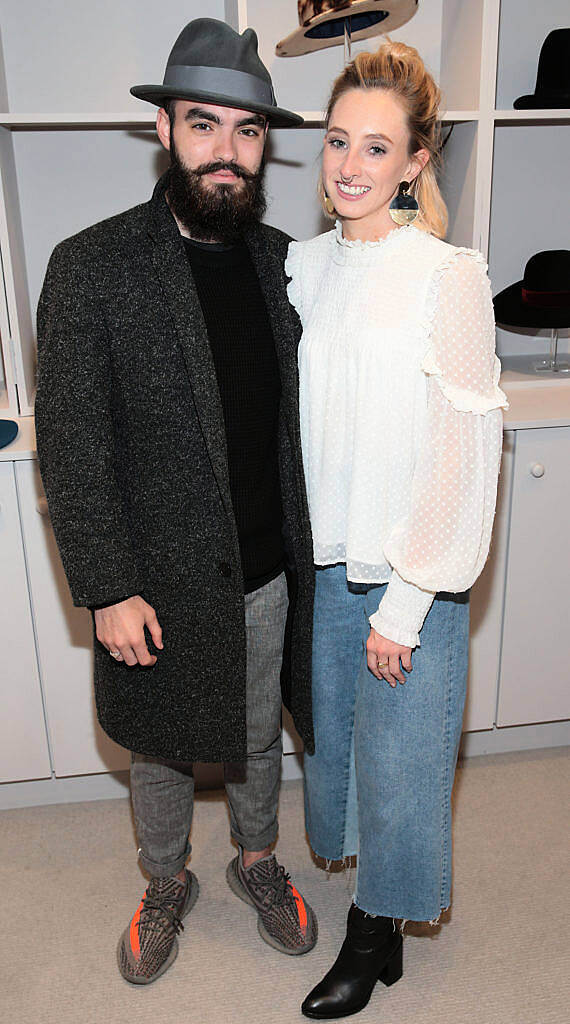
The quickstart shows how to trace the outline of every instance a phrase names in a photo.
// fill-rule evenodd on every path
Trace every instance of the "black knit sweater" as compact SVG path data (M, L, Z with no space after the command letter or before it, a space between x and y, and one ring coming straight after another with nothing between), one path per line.
M185 238L184 242L205 321L216 372L226 431L230 487L240 546L245 593L251 592L274 578L283 568L282 516L277 452L277 434L281 385L271 325L255 269L245 243L227 247L216 244L198 243Z

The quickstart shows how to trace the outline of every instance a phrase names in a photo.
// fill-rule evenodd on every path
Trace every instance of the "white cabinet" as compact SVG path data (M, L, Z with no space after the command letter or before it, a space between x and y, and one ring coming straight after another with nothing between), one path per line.
M21 535L14 467L10 462L0 463L0 676L0 782L46 778L51 775L50 762L38 672L32 620L28 590L24 552Z
M482 573L472 589L470 600L470 631L469 668L467 698L463 726L464 731L488 730L493 728L496 714L497 688L500 669L502 619L504 592L504 585L509 529L510 500L514 443L514 434L508 430L505 435L494 526L489 557Z
M42 490L36 461L22 461L15 464L29 572L29 579L36 631L39 661L56 776L79 775L127 768L129 761L129 753L109 739L97 723L94 704L92 678L92 641L91 616L87 610L73 607Z
M570 549L568 531L568 511L570 504L570 427L553 428L517 431L507 575L505 593L505 610L497 724L504 726L543 722L570 718Z
M568 584L570 577L570 553L566 544L567 509L570 502L569 460L570 426L506 430L494 534L488 563L472 591L469 684L464 731L473 731L570 719L570 646ZM57 778L126 769L130 755L106 736L97 724L92 687L91 621L88 611L73 607L52 531L35 459L29 456L16 462L0 461L0 643L3 654L0 681L0 782L50 778L52 765ZM284 745L286 754L301 749L300 740L286 714ZM296 764L284 766L285 778L297 773Z

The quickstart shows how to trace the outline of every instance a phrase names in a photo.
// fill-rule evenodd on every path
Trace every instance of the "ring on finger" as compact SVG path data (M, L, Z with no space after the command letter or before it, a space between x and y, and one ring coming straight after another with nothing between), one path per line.
M123 659L120 650L110 650L109 653L111 657L118 661Z
M378 666L376 666L380 669L382 669L388 666L389 662L387 661L382 662L378 661Z

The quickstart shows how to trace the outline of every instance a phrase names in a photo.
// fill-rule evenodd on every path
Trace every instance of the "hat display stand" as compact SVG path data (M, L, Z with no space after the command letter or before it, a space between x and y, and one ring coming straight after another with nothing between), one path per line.
M565 359L560 360L558 357L559 333L558 328L552 328L550 342L550 354L548 358L538 360L533 363L534 370L539 373L549 372L553 373L570 374L570 362Z
M539 374L549 373L565 375L570 373L570 363L566 358L560 359L558 351L559 341L559 328L551 328L550 335L550 351L548 357L533 360L532 365L533 371Z

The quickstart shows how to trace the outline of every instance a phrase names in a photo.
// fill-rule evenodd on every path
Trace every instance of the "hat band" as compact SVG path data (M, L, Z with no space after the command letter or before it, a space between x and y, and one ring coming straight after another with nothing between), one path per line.
M163 85L171 89L179 89L186 94L193 91L217 94L226 97L235 95L236 107L247 109L249 103L275 106L276 102L272 86L257 76L239 70L206 66L171 65L166 68Z
M542 307L564 307L570 304L570 291L538 291L521 288L523 302L531 306Z

